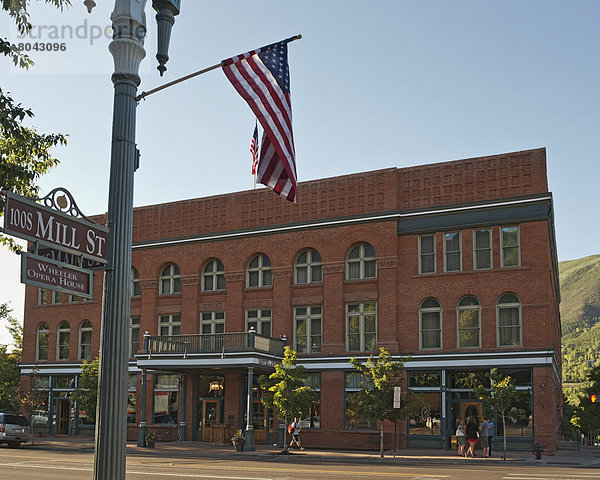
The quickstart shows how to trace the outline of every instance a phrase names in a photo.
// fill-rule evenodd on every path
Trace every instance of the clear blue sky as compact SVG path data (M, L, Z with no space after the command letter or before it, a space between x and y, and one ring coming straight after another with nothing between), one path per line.
M402 167L527 149L546 146L550 189L555 196L559 260L573 259L600 252L599 189L600 85L600 1L497 1L305 0L300 2L224 0L219 2L184 0L173 30L167 74L161 80L156 69L156 42L154 13L148 0L147 58L143 62L141 91L213 64L227 57L300 33L304 39L290 44L289 55L298 173L300 181L388 167ZM36 38L22 38L22 42L65 42L66 52L32 52L37 65L27 73L14 70L5 59L0 66L1 87L37 114L32 123L41 131L69 133L69 146L55 150L62 164L41 180L43 194L59 184L71 190L83 211L92 214L106 211L112 112L112 58L107 49L109 38L90 38L108 26L113 1L101 1L90 16L80 0L73 0L73 8L61 14L42 4L30 9ZM253 115L219 69L147 98L138 108L137 142L143 156L135 181L135 205L144 205L253 188L248 149L253 126ZM18 263L2 251L0 258L3 273L0 285L0 301L11 300L18 317L22 308L22 288L19 284ZM0 25L13 41L17 35L4 14Z

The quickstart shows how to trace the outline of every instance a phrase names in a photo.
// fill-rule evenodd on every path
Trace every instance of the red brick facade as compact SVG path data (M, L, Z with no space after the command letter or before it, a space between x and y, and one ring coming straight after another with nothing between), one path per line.
M158 321L159 315L181 315L181 335L200 334L202 312L225 312L225 332L246 332L246 310L272 309L272 337L286 336L291 346L295 342L294 307L322 306L321 352L301 355L301 362L311 371L321 374L320 428L304 430L303 441L310 446L377 448L378 432L347 429L344 408L346 399L344 373L351 371L347 360L352 356L366 356L372 351L348 351L347 304L376 303L376 348L385 347L396 356L413 355L406 370L441 372L440 407L440 431L435 434L439 447L447 447L454 426L448 418L453 398L448 380L453 372L463 370L525 367L532 371L530 385L521 385L523 393L532 390L529 441L540 441L546 450L553 450L558 435L559 417L557 410L561 402L560 363L560 320L551 196L548 192L544 149L399 169L388 169L301 183L298 192L299 204L290 204L264 189L136 208L134 218L132 265L138 270L141 295L131 299L131 316L140 318L140 331L159 336ZM79 325L87 319L93 324L92 351L99 351L102 277L96 273L94 301L39 306L38 289L27 286L25 300L23 373L27 375L36 364L40 374L56 375L75 372L79 363ZM480 302L480 344L475 348L458 347L457 306L465 296L473 296ZM512 346L499 345L497 300L508 292L520 298L520 342ZM441 348L425 349L420 346L420 307L430 297L441 304ZM243 389L243 368L226 372L222 422L241 425L240 394ZM348 254L354 246L367 243L374 247L377 271L374 278L348 279ZM187 373L185 438L198 438L194 431L198 422L196 370L183 360L176 373ZM316 249L322 260L322 282L297 285L294 272L297 256L307 248ZM271 260L272 286L260 288L247 287L247 267L252 258L262 252ZM491 268L474 270L474 228L491 230ZM202 291L202 271L213 258L223 262L227 289L220 291ZM518 226L518 266L503 266L501 230L504 225ZM435 273L420 274L420 235L435 235ZM460 271L446 272L445 232L460 232ZM160 273L171 262L180 267L181 293L159 294ZM57 329L62 320L70 323L69 359L57 361ZM37 327L45 321L49 331L47 360L36 361ZM412 427L419 419L400 428L400 446L411 446ZM150 425L153 410L152 377L149 373L146 400L147 419ZM386 440L391 446L393 425L386 425ZM141 404L141 380L138 374L137 405ZM136 362L132 359L130 371L136 371ZM138 407L136 422L142 421Z

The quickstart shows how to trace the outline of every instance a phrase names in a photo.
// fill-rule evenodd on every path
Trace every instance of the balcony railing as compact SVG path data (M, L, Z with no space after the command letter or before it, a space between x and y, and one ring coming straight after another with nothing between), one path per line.
M244 352L260 352L283 357L285 342L279 339L263 336L250 331L241 333L197 334L194 335L145 336L143 353L151 355L165 353L180 354L184 356L200 353L218 353L222 354Z

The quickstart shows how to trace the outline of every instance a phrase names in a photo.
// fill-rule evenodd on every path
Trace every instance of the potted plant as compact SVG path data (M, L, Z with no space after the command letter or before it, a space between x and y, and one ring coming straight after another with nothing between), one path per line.
M233 445L237 453L243 451L243 447L245 442L245 438L243 434L241 429L236 430L236 431L231 439Z
M153 432L151 432L147 434L145 438L146 444L148 448L154 448L157 438L156 434Z

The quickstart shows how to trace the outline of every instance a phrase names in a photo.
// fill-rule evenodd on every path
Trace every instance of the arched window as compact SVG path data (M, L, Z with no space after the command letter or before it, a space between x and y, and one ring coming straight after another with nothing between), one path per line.
M132 297L136 297L141 295L141 287L139 281L139 274L136 268L132 266L131 273L131 293Z
M37 332L37 360L48 360L48 351L49 329L47 323L43 322L38 325Z
M442 347L441 324L441 304L435 299L427 299L421 304L419 313L420 317L420 349L438 349Z
M375 250L369 243L362 243L352 248L347 257L347 280L357 279L376 278L376 269Z
M264 254L258 254L252 258L248 265L247 272L247 287L261 287L272 286L272 279L271 262L268 256Z
M213 259L207 263L203 270L202 277L202 291L221 291L226 289L226 284L224 272L224 265L219 259Z
M181 292L181 287L180 270L177 264L171 263L165 267L161 274L160 281L160 294L173 294Z
M80 326L79 333L79 359L91 361L92 359L92 335L93 331L91 322L88 320L84 320Z
M467 296L460 301L457 308L458 348L476 348L481 346L481 341L480 302L473 296Z
M322 282L322 275L321 256L316 250L311 248L312 249L307 249L300 253L297 258L295 264L295 284L307 284L319 282Z
M57 360L68 360L69 358L70 329L69 322L64 321L59 324L57 335Z
M498 346L519 346L522 344L521 313L521 301L515 294L507 293L500 297L497 304L497 314Z

